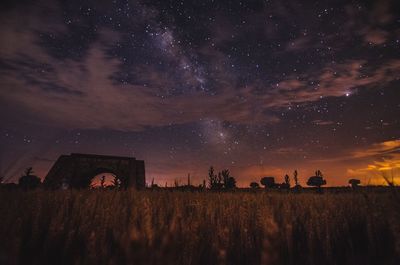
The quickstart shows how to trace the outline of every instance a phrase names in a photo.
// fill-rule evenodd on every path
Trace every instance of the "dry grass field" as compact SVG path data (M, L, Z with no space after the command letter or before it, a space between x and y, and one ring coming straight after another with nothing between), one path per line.
M315 194L311 193L298 194L273 192L217 192L137 191L88 190L84 191L0 191L0 264L400 264L400 205L396 192L359 192Z

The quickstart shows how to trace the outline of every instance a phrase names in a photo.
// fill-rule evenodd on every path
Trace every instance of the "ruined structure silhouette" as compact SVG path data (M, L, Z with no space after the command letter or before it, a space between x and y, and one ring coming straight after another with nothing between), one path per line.
M145 168L143 160L137 160L133 157L108 156L104 155L84 154L73 153L69 155L61 155L50 170L47 175L44 181L45 186L52 188L60 188L64 186L67 186L71 188L85 188L89 187L92 180L96 175L104 173L112 173L120 180L122 188L132 188L140 189L145 187Z

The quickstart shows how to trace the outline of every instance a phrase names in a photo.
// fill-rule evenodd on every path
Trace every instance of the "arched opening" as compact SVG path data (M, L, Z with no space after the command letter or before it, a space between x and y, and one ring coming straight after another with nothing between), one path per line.
M99 169L94 172L93 176L95 177L91 178L90 185L91 188L116 188L120 187L121 183L121 182L117 175L114 173L108 170L103 169Z

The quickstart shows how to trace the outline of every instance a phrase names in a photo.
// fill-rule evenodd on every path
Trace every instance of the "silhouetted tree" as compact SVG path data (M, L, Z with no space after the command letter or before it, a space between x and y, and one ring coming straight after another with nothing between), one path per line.
M225 169L220 172L220 173L222 176L224 187L226 188L228 182L229 176L230 178L230 173L228 169Z
M255 182L251 182L250 185L251 188L254 189L258 189L260 187L259 184L260 183Z
M32 174L34 173L32 167L30 167L25 170L24 175L21 176L18 182L18 185L25 190L35 189L36 188L40 186L41 182L40 178Z
M290 189L290 177L286 174L284 177L284 182L280 184L276 184L276 188L277 187L280 189Z
M296 186L300 185L298 183L298 173L296 169L293 174L294 178L295 186Z
M263 177L260 181L261 184L265 186L265 188L272 188L276 187L275 181L274 177Z
M315 176L312 176L308 179L307 184L309 186L313 186L317 187L319 192L321 192L321 186L326 185L326 180L323 179L322 171L318 170L315 172Z
M180 186L179 181L176 179L174 179L174 187L176 188Z
M225 169L220 172L220 173L222 176L223 181L223 185L225 189L231 189L236 188L236 181L234 177L230 176L230 173L228 169Z
M225 183L225 188L228 189L232 189L236 188L236 179L234 177L230 176L228 179L226 185Z
M221 172L218 172L217 176L216 174L216 182L215 189L222 189L223 187L223 180Z
M300 191L302 188L300 184L299 185L298 176L298 172L296 169L293 173L293 177L295 184L294 188L296 191Z
M216 182L216 177L214 173L214 169L211 165L208 171L208 177L209 187L211 190L214 186Z
M34 172L33 173L33 168L31 167L27 167L29 168L26 168L24 172L25 174L25 176L29 176L33 174Z
M290 189L290 178L288 174L286 174L284 178L285 179L285 183Z
M208 177L209 183L209 185L210 189L217 190L222 188L223 187L222 178L221 172L220 171L217 175L215 174L214 173L214 168L211 166L209 169Z
M353 189L356 189L359 185L361 182L359 179L350 179L348 183L350 184Z
M154 181L154 178L152 178L151 185L150 187L155 189L159 188L158 183L157 185Z

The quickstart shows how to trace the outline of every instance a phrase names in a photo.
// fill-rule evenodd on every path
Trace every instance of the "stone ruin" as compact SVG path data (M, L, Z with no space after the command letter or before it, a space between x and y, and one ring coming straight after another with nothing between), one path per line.
M133 188L140 189L145 188L145 166L143 160L137 160L133 157L109 156L105 155L83 154L73 153L69 155L61 155L54 164L45 178L44 185L50 188L61 188L65 187L74 188L89 188L92 180L96 176L103 173L109 173L114 174L121 184L121 188Z

